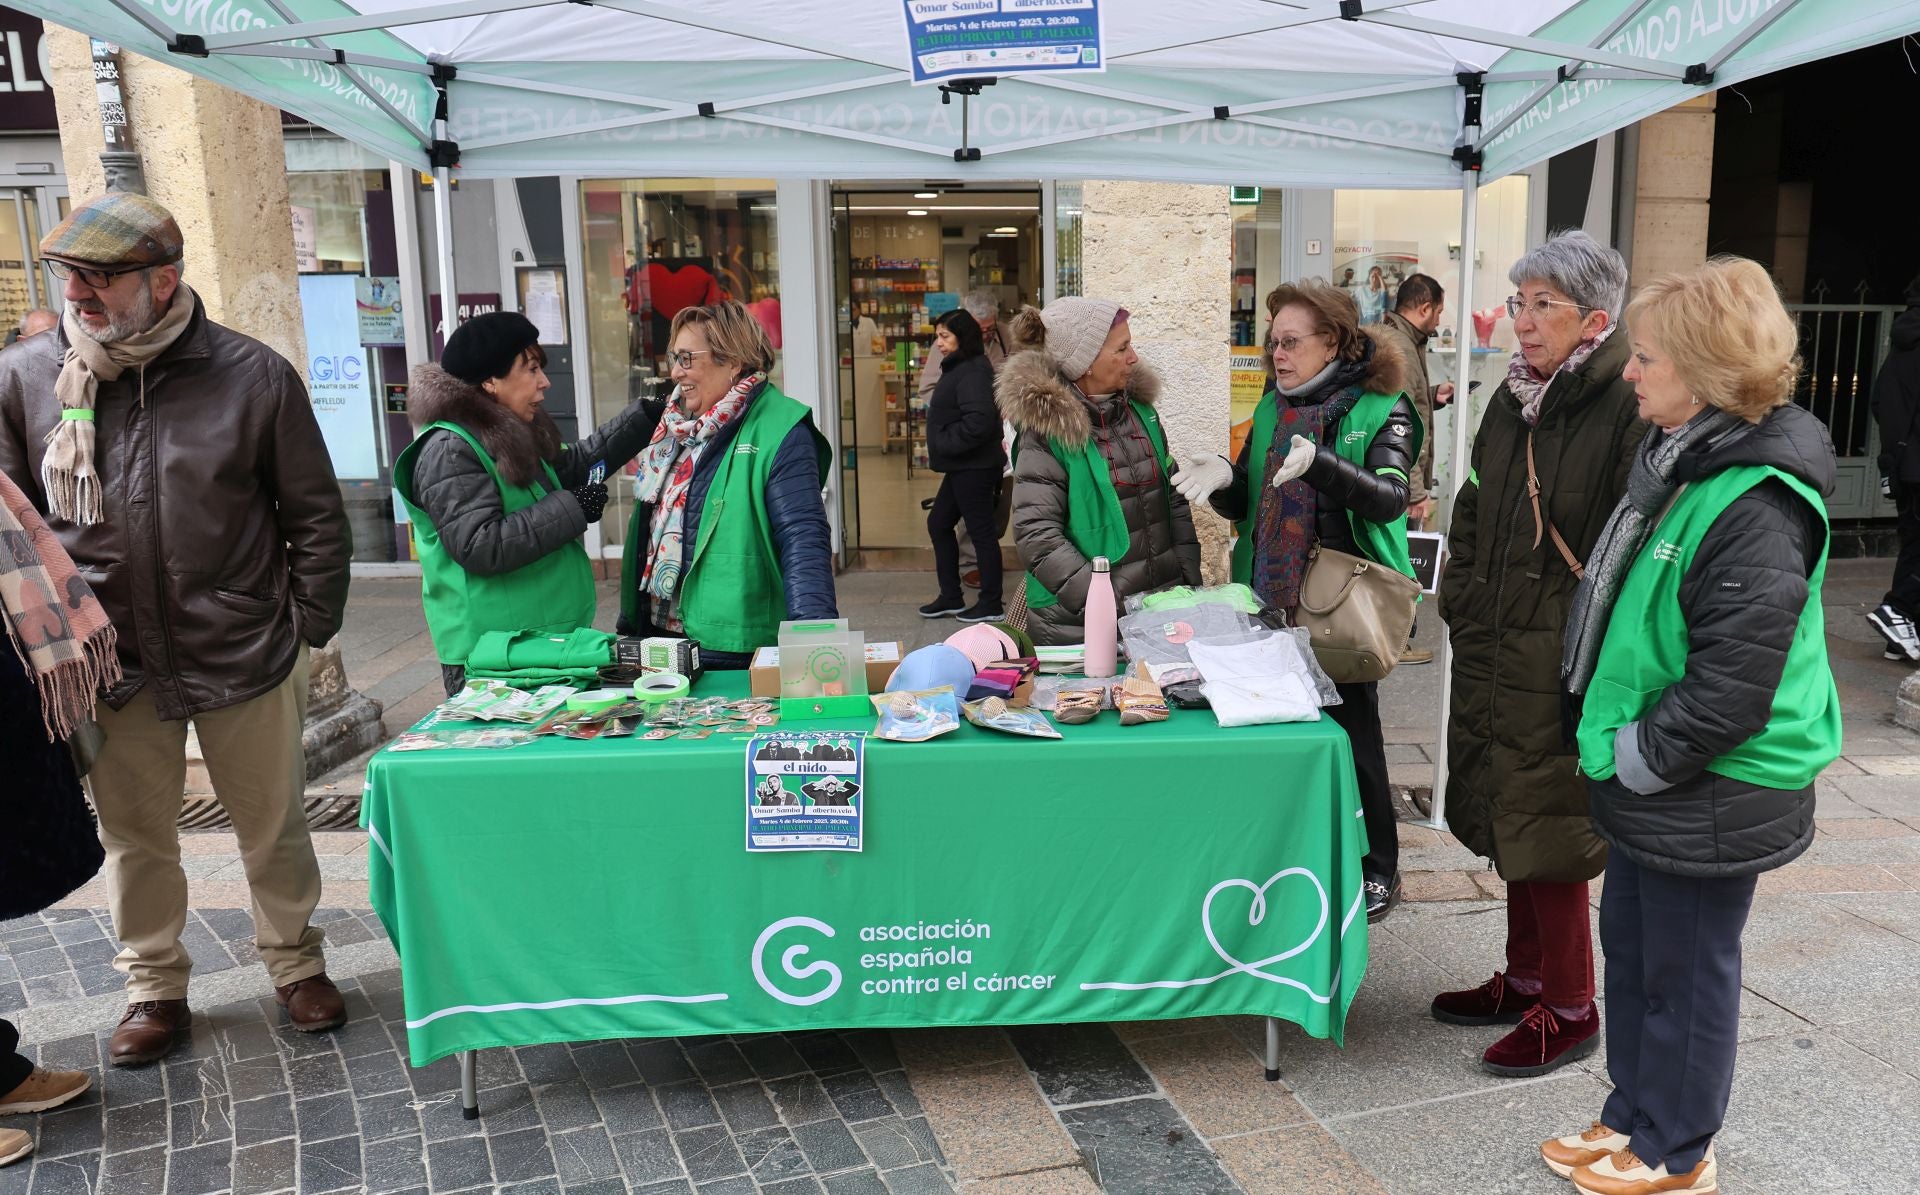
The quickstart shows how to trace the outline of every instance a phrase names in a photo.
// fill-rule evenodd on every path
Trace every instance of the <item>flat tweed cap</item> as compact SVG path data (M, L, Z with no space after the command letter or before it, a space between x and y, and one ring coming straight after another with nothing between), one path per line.
M144 195L113 191L78 206L40 242L42 257L87 265L152 267L180 261L185 241L177 222L165 208Z

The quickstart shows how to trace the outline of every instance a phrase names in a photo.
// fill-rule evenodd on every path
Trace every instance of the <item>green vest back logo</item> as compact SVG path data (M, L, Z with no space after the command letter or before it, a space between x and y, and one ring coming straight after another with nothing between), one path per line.
M1663 563L1674 563L1679 561L1681 556L1681 550L1678 544L1669 540L1660 540L1653 549L1653 558L1657 561Z

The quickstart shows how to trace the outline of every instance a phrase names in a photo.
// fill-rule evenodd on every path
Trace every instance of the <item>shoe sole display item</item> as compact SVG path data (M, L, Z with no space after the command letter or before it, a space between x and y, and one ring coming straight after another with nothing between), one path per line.
M1538 1065L1518 1067L1492 1063L1482 1060L1481 1065L1486 1072L1503 1077L1517 1078L1532 1077L1548 1074L1568 1064L1585 1058L1593 1054L1600 1043L1601 1036L1597 1031L1594 1035L1571 1047L1554 1059Z

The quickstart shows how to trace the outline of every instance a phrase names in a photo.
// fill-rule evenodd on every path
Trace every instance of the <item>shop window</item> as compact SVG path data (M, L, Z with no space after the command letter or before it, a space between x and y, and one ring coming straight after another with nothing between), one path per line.
M1079 296L1083 294L1082 267L1083 190L1080 182L1059 182L1055 188L1055 278L1054 297Z
M673 388L667 356L671 320L681 309L726 300L741 301L764 327L775 350L774 384L780 384L783 341L774 184L769 180L585 180L581 185L585 306L589 344L588 382L594 426L612 418L636 396L665 398ZM632 508L631 484L611 486L612 496L600 526L603 545L614 548L623 542Z

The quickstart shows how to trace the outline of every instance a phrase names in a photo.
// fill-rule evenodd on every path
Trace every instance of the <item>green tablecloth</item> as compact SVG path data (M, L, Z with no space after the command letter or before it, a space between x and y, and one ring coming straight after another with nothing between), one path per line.
M1053 1023L1249 1014L1283 1018L1337 1041L1368 958L1359 864L1366 846L1345 734L1333 723L1220 729L1208 711L1176 711L1168 723L1122 728L1110 712L1054 741L1010 737L967 727L927 743L868 742L864 853L749 854L744 850L746 735L696 740L543 741L507 750L380 752L369 765L362 823L371 833L371 899L400 954L411 1058L419 1066L459 1050L543 1042L821 1028ZM744 695L741 673L706 679L698 691Z

